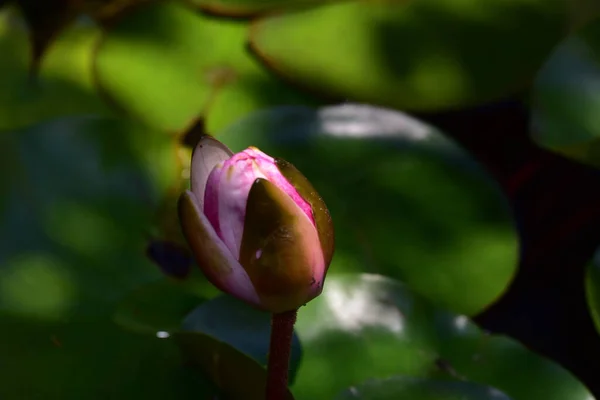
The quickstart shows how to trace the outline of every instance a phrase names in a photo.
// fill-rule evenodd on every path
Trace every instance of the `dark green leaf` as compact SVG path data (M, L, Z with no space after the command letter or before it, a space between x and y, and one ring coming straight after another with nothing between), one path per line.
M408 377L392 377L392 378L377 380L371 380L348 389L343 393L335 398L337 400L350 400L354 399L367 400L398 400L402 399L419 400L510 400L510 398L494 388L468 382L445 381Z
M600 97L594 88L600 81L600 19L595 20L565 40L557 47L536 78L533 94L533 138L539 145L600 168L600 112Z
M93 316L75 318L70 321L48 321L8 317L3 314L0 319L3 328L0 337L0 349L4 362L11 367L4 369L0 381L0 397L7 400L28 399L102 400L106 399L129 400L133 398L156 399L214 399L218 392L207 378L184 366L179 350L172 340L129 333L111 323L110 318Z
M209 336L220 342L226 343L241 352L249 356L264 368L267 364L267 356L269 345L271 317L269 313L251 308L246 304L230 296L222 296L204 303L189 314L183 323L183 329L187 331L199 332ZM301 351L300 342L294 333L292 344L292 349L290 365L290 382L294 381L301 358ZM232 369L241 371L239 375L245 375L240 366L230 365Z
M586 290L589 309L596 326L596 328L600 333L600 252L597 252L595 257L588 267L586 277Z
M320 4L319 0L191 0L191 3L196 5L205 11L219 15L239 17L248 17L293 6L312 4L316 5Z
M141 287L130 293L119 305L114 316L115 322L125 328L136 332L156 334L160 332L170 333L179 330L182 320L199 304L205 300L186 291L178 284L167 280L161 280Z
M179 367L177 348L156 338L130 334L114 324L111 318L117 302L141 284L161 278L160 270L145 257L144 248L160 198L179 179L180 173L173 159L175 152L173 141L164 135L133 124L106 118L87 116L60 119L18 131L1 133L3 167L0 171L1 200L0 251L0 354L10 366L0 375L0 399L130 399L133 395L150 399L184 395L188 389L200 395L213 393L199 377L184 373Z
M207 374L218 387L230 398L234 400L265 400L266 370L259 365L256 361L229 345L219 341L210 336L194 332L181 332L173 335L186 357L188 365L198 367ZM293 400L292 394L288 391L285 400Z

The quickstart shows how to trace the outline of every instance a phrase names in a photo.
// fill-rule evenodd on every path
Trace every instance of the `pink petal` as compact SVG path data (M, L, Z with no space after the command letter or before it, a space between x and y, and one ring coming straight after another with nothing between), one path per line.
M206 217L201 211L199 203L193 192L187 190L181 197L179 203L179 214L184 234L193 251L198 264L209 281L221 290L255 306L261 307L261 302L246 272L219 237Z
M233 255L238 259L243 234L247 200L250 189L257 178L266 178L257 167L253 159L243 152L236 154L224 163L223 169L220 177L219 192L228 194L219 196L218 211L218 217L220 232L220 236Z
M219 219L219 188L225 162L219 162L214 168L208 177L205 190L204 205L204 209L202 210L215 229L216 233L221 237L221 233Z
M206 136L201 138L193 152L190 169L191 190L195 195L201 210L205 209L204 208L205 191L209 175L213 169L218 163L229 159L233 154L229 148L217 140L210 136Z

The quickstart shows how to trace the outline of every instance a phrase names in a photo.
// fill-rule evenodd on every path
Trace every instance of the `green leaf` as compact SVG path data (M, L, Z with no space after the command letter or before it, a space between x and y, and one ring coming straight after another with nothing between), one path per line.
M49 0L42 2L34 0L17 0L15 3L24 16L29 28L32 53L31 72L36 73L39 66L39 62L45 51L59 33L71 22L76 18L78 9L75 2L56 0Z
M310 180L329 208L335 226L336 248L330 272L374 272L398 278L408 283L414 290L439 304L459 312L471 314L478 312L500 295L507 285L515 269L518 249L514 226L504 198L495 184L463 150L432 128L401 113L365 106L347 104L342 106L313 109L301 107L280 107L258 112L233 124L218 134L219 139L236 151L253 144L271 155L285 159L293 164Z
M489 0L484 3L477 0L420 0L416 1L355 1L331 2L319 7L270 14L255 21L252 26L250 39L252 47L262 60L275 72L297 84L330 95L357 101L413 110L435 110L462 107L494 100L524 89L568 28L567 0Z
M22 130L0 133L0 145L3 150L0 173L0 212L2 216L0 254L0 352L11 365L0 377L0 398L63 399L129 399L133 396L148 398L182 397L187 390L198 395L215 393L200 377L183 371L176 347L155 337L136 335L126 332L114 324L111 318L117 303L136 287L161 277L160 270L145 257L144 250L157 208L165 192L181 177L174 160L175 142L165 135L134 124L103 117L84 116L59 119Z
M108 299L117 299L123 292L114 289L118 287L134 288L145 279L159 276L158 268L148 262L143 251L147 236L153 225L153 218L163 196L181 178L175 157L175 142L164 135L135 124L108 118L93 116L79 116L59 119L25 129L0 134L0 141L7 157L3 157L3 168L0 175L3 191L2 213L6 218L0 229L6 240L0 251L0 259L4 260L2 271L21 270L21 255L27 260L47 260L48 266L42 268L55 271L73 284L90 285L86 290L75 290L77 297L88 299L96 304L101 304ZM15 260L15 266L11 267L10 260ZM58 266L53 265L56 258Z
M107 107L96 94L92 82L91 62L94 45L101 31L88 20L80 19L66 28L53 42L41 59L37 77L30 74L31 63L30 58L31 51L28 39L29 32L22 17L13 8L0 9L0 88L0 131L25 127L38 122L59 116L90 113L109 114Z
M523 345L508 337L499 335L470 334L447 339L441 351L444 368L473 381L489 385L498 388L515 400L538 399L574 399L589 400L594 398L584 385L559 365L532 352ZM457 318L454 323L460 327L463 323L463 319Z
M592 397L584 386L563 368L535 354L513 340L500 336L491 336L482 332L464 316L440 310L412 293L404 284L382 276L367 274L330 274L326 281L323 294L299 310L296 328L303 347L303 359L292 391L297 399L331 398L341 391L370 379L385 378L396 375L448 380L456 379L494 387L515 400L586 400Z
M86 399L97 400L106 399L125 400L134 398L155 399L214 399L218 392L207 378L184 365L179 350L172 340L129 333L112 324L109 318L88 317L66 322L52 323L2 316L0 320L3 328L0 343L0 350L4 360L10 361L10 369L5 369L0 379L0 396L6 400L26 399L64 399L69 400Z
M192 4L196 5L205 11L219 15L237 17L249 17L294 6L303 5L320 5L319 0L191 0Z
M161 280L143 286L128 294L119 305L113 318L117 324L135 332L157 334L157 332L173 332L179 330L182 320L199 304L205 300L186 291L178 284L169 280Z
M183 323L183 329L186 331L199 332L229 345L244 354L250 357L264 368L267 364L267 356L269 348L271 316L269 313L252 308L243 302L232 297L224 295L203 303L187 316ZM301 357L301 347L298 338L294 333L292 340L292 350L290 364L290 382L294 382ZM244 370L232 362L230 368L240 371L239 375L244 376ZM229 362L222 357L222 363Z
M236 400L261 400L265 399L266 375L266 370L253 359L229 345L219 341L210 336L195 332L181 332L174 335L183 353L187 356L188 364L201 368L229 398ZM285 400L293 400L292 394L288 391Z
M444 381L410 377L392 377L392 378L377 380L371 380L348 389L334 399L339 400L350 400L354 399L367 400L394 400L399 399L422 400L509 400L511 399L496 389L468 382Z
M600 332L600 252L597 251L593 260L588 266L585 279L587 300L589 308L597 330Z
M261 67L245 50L245 38L248 24L237 21L216 20L174 2L155 2L138 8L122 19L107 32L98 48L95 63L96 79L104 93L124 111L148 125L167 132L180 133L191 127L198 118L207 117L207 128L210 132L252 110L272 104L303 103L308 99L283 85L264 71Z
M304 200L309 203L312 210L314 221L319 237L320 247L322 248L326 269L328 267L332 259L335 248L335 234L333 226L333 222L327 206L322 198L316 191L308 179L290 163L281 159L276 159L275 162L279 171L293 186Z
M600 95L594 89L600 81L600 18L595 20L563 41L555 50L537 76L533 92L533 106L532 128L534 141L544 147L593 166L600 167L600 104Z

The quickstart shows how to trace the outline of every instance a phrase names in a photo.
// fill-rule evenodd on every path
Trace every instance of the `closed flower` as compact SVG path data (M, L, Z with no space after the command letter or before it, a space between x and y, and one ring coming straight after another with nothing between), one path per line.
M277 313L296 309L320 294L322 290L325 276L333 254L334 247L333 226L326 205L305 177L288 162L273 158L252 146L234 155L225 145L211 137L203 137L193 152L191 167L191 190L182 194L179 203L179 215L184 234L200 267L208 279L221 290L257 307L273 313Z

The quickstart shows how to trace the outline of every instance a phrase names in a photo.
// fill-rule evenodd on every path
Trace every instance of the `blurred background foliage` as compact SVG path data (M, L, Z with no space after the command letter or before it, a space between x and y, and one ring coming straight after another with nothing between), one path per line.
M326 200L335 222L337 249L323 295L300 310L294 345L290 399L342 399L489 400L592 400L600 391L591 378L595 367L576 358L570 346L579 346L591 358L599 359L600 343L591 321L598 323L600 272L589 251L600 242L596 233L600 206L597 171L580 165L599 166L598 68L600 45L599 5L593 0L414 0L408 1L222 0L159 1L141 0L0 0L0 366L0 399L171 399L262 399L269 328L268 316L217 293L194 266L180 233L175 211L176 196L188 185L190 151L201 135L212 134L236 151L254 145L299 167ZM470 320L495 328L504 321L499 315L513 316L519 328L497 328L498 333L526 332L515 337L487 332ZM494 106L511 97L531 118ZM560 195L589 203L558 207ZM564 250L563 242L586 243L585 249ZM569 336L552 336L562 323ZM556 269L537 260L555 260ZM581 181L582 191L567 189Z

